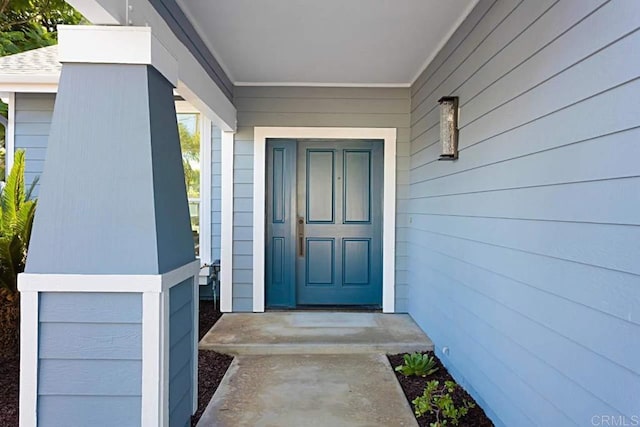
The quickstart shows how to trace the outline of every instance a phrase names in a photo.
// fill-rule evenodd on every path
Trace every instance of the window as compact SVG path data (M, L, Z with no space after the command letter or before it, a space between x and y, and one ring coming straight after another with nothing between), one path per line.
M201 170L200 155L200 145L201 141L200 132L200 116L196 113L178 113L177 118L185 178L191 223L194 241L196 256L200 256L200 184L200 174Z

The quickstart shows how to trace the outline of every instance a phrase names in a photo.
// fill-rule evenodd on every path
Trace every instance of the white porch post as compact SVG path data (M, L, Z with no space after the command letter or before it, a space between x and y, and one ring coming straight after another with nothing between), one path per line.
M221 205L221 297L220 307L222 312L231 312L233 308L233 203L234 192L233 190L234 182L233 174L234 168L234 136L233 132L223 132L221 144L221 163L222 167L221 176L221 190L222 194Z
M152 426L185 425L193 413L197 374L197 296L199 264L195 259L173 96L177 80L177 62L155 38L149 27L64 27L60 33L59 57L63 67L50 133L45 168L26 269L19 279L22 302L21 386L20 425L34 427L43 420L65 425L131 425Z

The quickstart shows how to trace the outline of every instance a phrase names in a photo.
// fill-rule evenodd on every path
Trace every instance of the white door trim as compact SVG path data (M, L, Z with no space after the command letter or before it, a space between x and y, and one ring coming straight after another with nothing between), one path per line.
M307 127L254 127L253 213L253 312L264 312L265 306L265 225L266 159L266 142L268 138L317 139L376 139L384 141L383 226L383 313L395 313L395 238L396 208L396 142L397 132L395 128L329 128Z

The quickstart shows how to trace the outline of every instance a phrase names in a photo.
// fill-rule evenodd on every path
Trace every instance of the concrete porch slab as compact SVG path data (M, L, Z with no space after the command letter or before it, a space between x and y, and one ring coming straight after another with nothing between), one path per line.
M279 427L311 427L418 426L385 355L367 354L344 354L340 355L312 355L240 356L235 358L199 422L197 427L238 427L242 426Z
M199 345L200 349L211 350L232 355L247 354L273 355L278 354L326 354L373 353L394 354L407 352L433 350L433 343L414 322L409 315L400 314L327 312L272 312L268 313L226 313L203 338Z

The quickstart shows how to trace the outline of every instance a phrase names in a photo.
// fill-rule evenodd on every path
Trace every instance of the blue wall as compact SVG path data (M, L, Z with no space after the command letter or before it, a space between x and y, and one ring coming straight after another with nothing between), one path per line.
M482 0L412 87L409 234L409 312L434 341L442 360L482 404L498 425L591 425L593 415L640 416L640 232L640 56L631 53L640 51L640 1L492 1ZM460 96L460 160L440 163L438 98L445 95ZM449 355L440 352L446 345Z
M142 65L67 64L63 68L50 133L42 184L25 272L49 275L53 273L96 275L132 274L153 275L162 274L193 261L194 254L180 152L172 87L154 68ZM142 365L141 294L93 293L88 282L86 292L40 293L38 395L38 423L42 426L137 426L141 420ZM188 425L192 409L194 322L193 282L191 278L170 291L170 413L173 425Z
M192 384L192 372L194 360L193 353L193 340L194 336L193 323L194 308L193 301L193 279L188 279L170 289L170 330L169 334L170 350L169 381L169 426L189 426L193 401L193 387L198 385Z
M404 313L407 309L407 202L409 191L409 117L410 95L408 88L270 87L235 87L234 102L238 111L238 130L234 138L234 207L233 252L233 311L252 311L253 299L253 140L255 126L312 127L388 127L397 129L396 162L397 171L396 202L396 310Z
M212 151L211 162L211 182L212 186L211 197L211 243L212 241L211 256L212 260L220 259L221 252L221 171L222 167L221 162L221 130L213 125L212 130L212 142L211 147Z
M25 175L27 187L42 175L44 164L48 137L52 118L55 99L55 94L27 93L17 93L15 97L15 137L14 144L16 149L24 149L26 156ZM36 184L33 195L37 195L40 185Z
M136 426L140 425L141 409L142 342L142 294L124 293L41 293L39 304L40 328L39 332L38 411L38 427L99 426Z
M210 219L211 241L211 261L219 260L221 255L221 171L222 167L221 162L221 130L215 126L212 126L211 143L211 215ZM200 299L213 299L213 284L200 286ZM219 298L219 288L215 297Z
M56 94L50 93L16 93L16 114L15 149L25 149L26 157L26 169L25 174L28 186L37 178L42 179L46 152ZM212 162L211 169L212 173L211 212L211 248L213 260L220 258L221 220L221 133L220 128L212 126ZM201 287L203 297L211 297L211 286ZM33 194L37 196L40 184L37 184Z

